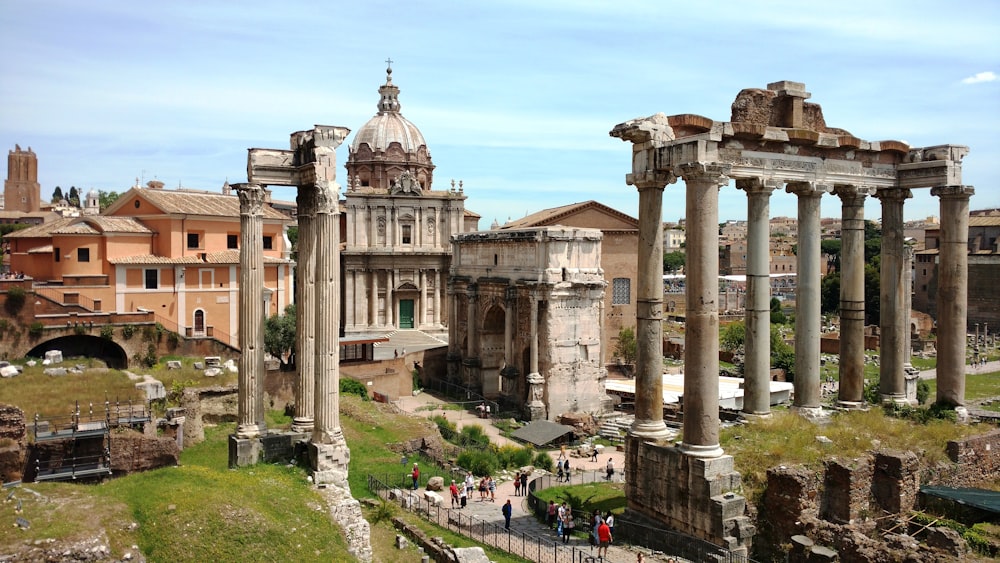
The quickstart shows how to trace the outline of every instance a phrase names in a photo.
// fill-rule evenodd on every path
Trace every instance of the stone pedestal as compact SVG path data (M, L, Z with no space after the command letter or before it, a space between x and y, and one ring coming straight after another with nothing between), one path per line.
M339 442L321 444L314 442L309 443L308 449L310 464L313 469L313 478L316 485L334 484L340 486L346 486L350 453L346 443L341 435Z
M229 436L229 467L234 468L254 465L260 462L262 456L263 448L261 441L259 437L244 438L234 434Z
M527 382L529 386L529 394L530 400L527 406L528 412L529 420L533 421L538 420L547 420L547 415L544 400L544 389L545 379L539 373L530 373L527 377Z

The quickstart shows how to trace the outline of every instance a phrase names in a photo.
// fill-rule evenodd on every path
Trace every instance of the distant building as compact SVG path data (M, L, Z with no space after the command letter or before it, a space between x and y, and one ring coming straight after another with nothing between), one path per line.
M8 211L17 211L26 213L40 211L40 185L37 180L38 164L36 155L29 146L27 151L22 150L19 145L15 145L15 150L9 151L8 160L8 176L4 184L3 210Z

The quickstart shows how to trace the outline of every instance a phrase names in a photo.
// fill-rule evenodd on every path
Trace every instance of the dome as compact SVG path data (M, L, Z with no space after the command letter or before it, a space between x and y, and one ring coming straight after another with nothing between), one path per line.
M392 67L386 69L387 76L386 81L379 89L378 113L357 130L351 143L347 165L348 175L352 185L367 186L387 190L403 172L409 171L424 189L430 189L434 166L424 138L420 130L400 114L399 89L392 81Z

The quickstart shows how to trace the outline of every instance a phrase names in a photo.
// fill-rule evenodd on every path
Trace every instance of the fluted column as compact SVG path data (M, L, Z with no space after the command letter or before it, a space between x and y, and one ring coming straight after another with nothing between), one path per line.
M240 243L239 340L241 352L238 364L238 421L236 431L237 438L253 438L266 433L264 414L264 313L264 275L262 239L263 211L266 191L258 184L235 184L235 189L240 199L240 220L241 226Z
M371 269L370 272L371 277L370 312L370 317L368 324L370 328L376 328L379 324L379 304L378 300L379 294L379 287L378 282L379 270L375 269Z
M314 222L316 237L316 246L315 361L316 374L315 391L315 419L312 440L315 444L330 444L337 445L345 443L339 420L339 305L339 234L338 185L331 180L319 182L315 185L316 211Z
M865 232L864 213L864 203L866 196L871 194L872 190L865 187L844 185L835 187L834 193L842 200L842 246L840 254L840 346L838 407L850 409L862 407L864 403L865 321L865 294L864 277L865 257L864 236Z
M724 165L695 163L681 166L679 171L685 182L687 231L686 244L686 333L685 337L683 410L684 418L682 452L697 457L717 457L723 454L719 439L719 293L719 234L718 219L719 189L728 183L729 167Z
M663 418L663 395L662 324L663 290L662 271L663 265L662 198L666 185L677 181L675 176L665 173L647 172L642 174L636 173L627 175L627 182L637 188L639 196L639 231L637 267L636 330L637 351L635 381L635 419L629 431L631 435L643 438L656 439L665 438L668 434Z
M435 269L434 272L433 277L435 285L434 290L434 309L433 322L435 326L440 326L442 321L441 308L442 301L441 296L442 285L441 280L441 276L439 270Z
M779 186L778 182L756 178L737 180L736 187L746 192L748 201L747 256L747 290L745 316L746 331L745 346L743 414L760 416L770 414L770 293L769 200L773 190Z
M969 199L974 193L972 186L946 186L932 188L931 194L940 198L940 212L941 228L936 305L937 309L937 382L936 403L948 406L959 407L965 405L965 365L968 295L968 245Z
M786 191L797 195L798 205L796 314L795 323L795 352L794 397L793 406L805 414L818 414L821 408L820 373L821 284L820 261L820 208L822 195L831 191L832 186L815 182L797 182L787 184Z
M880 398L882 402L906 403L904 364L905 329L909 312L904 311L904 297L909 288L905 283L905 254L903 208L905 199L912 197L910 190L894 188L879 191L876 195L882 202L882 232L880 286Z
M315 227L315 193L311 188L298 189L297 201L299 237L298 242L298 260L296 268L296 353L297 385L295 392L295 413L292 424L292 429L297 432L311 432L314 426L315 388L315 332L316 292L315 279L316 258Z

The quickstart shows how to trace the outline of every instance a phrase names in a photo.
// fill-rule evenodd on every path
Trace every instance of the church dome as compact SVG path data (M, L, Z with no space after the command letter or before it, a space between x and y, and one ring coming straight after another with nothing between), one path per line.
M351 184L349 188L355 186L368 186L386 189L405 171L409 171L417 180L423 189L430 189L433 167L430 153L420 129L400 114L399 88L392 83L392 67L387 69L386 83L379 88L378 113L358 129L350 146L347 168Z

